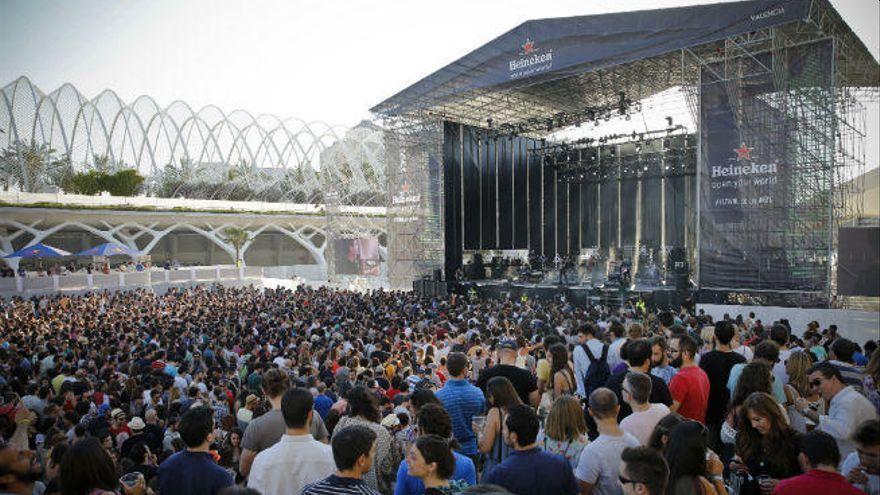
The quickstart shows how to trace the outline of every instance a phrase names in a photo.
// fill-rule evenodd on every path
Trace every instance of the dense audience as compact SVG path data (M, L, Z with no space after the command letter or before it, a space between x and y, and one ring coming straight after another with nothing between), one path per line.
M378 291L361 293L325 289L233 289L217 286L171 290L161 295L146 291L49 296L3 302L0 311L0 492L27 495L395 494L400 495L480 493L529 495L572 494L880 494L880 354L874 341L860 347L832 327L791 328L785 320L768 324L751 316L715 320L688 307L677 313L651 309L641 302L625 308L577 306L565 301L490 301L453 295L445 299L423 299L412 293Z

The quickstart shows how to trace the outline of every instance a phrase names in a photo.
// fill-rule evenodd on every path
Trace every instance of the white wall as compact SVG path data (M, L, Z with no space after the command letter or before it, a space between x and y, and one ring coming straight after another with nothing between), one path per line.
M840 335L861 344L867 341L880 339L880 313L876 312L838 309L812 309L766 306L753 306L698 304L697 309L702 309L716 320L722 318L726 312L734 319L738 314L746 318L751 311L766 325L783 318L788 319L794 335L801 336L807 328L807 324L812 321L817 321L822 329L826 328L832 324L836 324Z

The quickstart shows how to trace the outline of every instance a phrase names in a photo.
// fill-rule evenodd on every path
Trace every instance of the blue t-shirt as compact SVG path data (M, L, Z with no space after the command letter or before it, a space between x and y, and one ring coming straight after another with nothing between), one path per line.
M318 412L322 419L326 419L327 415L331 409L334 403L332 399L322 393L314 398L314 409Z
M408 475L408 465L406 460L404 459L399 466L397 474L395 490L393 495L422 495L425 491L424 483L418 478ZM455 470L451 479L464 481L468 486L472 486L476 484L476 470L472 460L468 457L457 452L453 452L455 457Z
M742 372L747 363L740 363L735 365L731 368L727 384L727 387L731 395L733 394ZM773 376L771 379L771 388L772 394L778 403L783 404L787 402L783 384Z
M579 488L572 469L568 461L560 455L548 453L536 448L528 450L518 451L512 451L507 459L486 474L480 483L500 485L515 495L575 495L579 493Z
M473 416L482 413L485 407L485 398L482 391L464 379L448 379L443 387L435 394L449 414L451 419L454 436L461 446L460 451L467 455L473 455L478 453L476 436L472 429Z
M204 452L192 452L185 450L172 455L159 466L157 473L159 492L163 495L216 495L221 489L234 484L234 479L232 474L217 464L211 454Z

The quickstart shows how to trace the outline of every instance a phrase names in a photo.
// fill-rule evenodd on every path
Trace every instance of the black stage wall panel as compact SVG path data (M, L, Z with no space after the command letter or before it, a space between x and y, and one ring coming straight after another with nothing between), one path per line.
M557 183L557 214L556 218L557 234L557 252L564 255L568 253L569 244L568 243L568 228L569 206L568 200L569 196L568 191L569 185L565 183Z
M618 245L618 185L617 179L600 183L600 201L601 233L600 240L602 248L615 247Z
M513 195L514 213L514 249L529 249L528 234L529 206L527 157L527 140L523 138L517 137L514 140L514 190Z
M685 247L685 201L687 197L687 189L686 177L680 176L666 178L666 196L665 200L666 214L666 243L668 246Z
M586 183L581 186L581 216L582 230L581 247L586 248L590 248L598 246L598 217L598 184L594 183Z
M661 179L657 178L643 179L642 188L641 221L641 244L651 248L659 248L661 239Z
M475 128L465 125L462 146L462 166L464 187L463 191L464 209L463 215L464 229L464 250L478 250L480 246L480 172L478 166L478 143Z
M880 245L880 227L852 227L839 229L839 259L837 268L838 284L838 294L848 296L854 296L875 297L880 296Z
M529 210L529 249L539 255L544 254L542 243L542 226L543 222L542 211L542 207L543 201L542 197L543 183L541 158L533 151L541 149L539 143L534 141L529 141L527 145L529 152L527 155L528 169L529 173L528 180Z
M543 166L543 204L544 208L543 215L543 253L549 260L557 253L556 244L556 174L554 168L549 166Z
M444 122L444 203L445 265L447 278L452 278L454 271L462 264L462 256L461 241L459 235L461 230L460 215L461 190L460 185L460 126L454 123Z
M502 137L497 139L498 167L498 220L499 230L498 249L513 249L513 178L512 147L512 137Z
M579 253L581 242L580 238L581 232L581 208L580 193L582 186L581 184L571 184L569 187L569 215L568 219L569 233L569 253Z
M621 199L620 203L621 213L621 241L623 246L635 244L638 201L638 180L625 180L621 182Z
M481 194L482 210L481 214L482 224L482 234L481 249L497 249L496 187L496 164L495 141L492 139L483 137L481 144L482 150L481 156L482 166L482 179Z

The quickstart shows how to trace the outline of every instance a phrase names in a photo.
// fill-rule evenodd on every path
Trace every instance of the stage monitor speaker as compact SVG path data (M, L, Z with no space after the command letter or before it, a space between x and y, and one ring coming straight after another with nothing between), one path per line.
M880 227L848 227L839 229L839 242L837 275L839 295L847 296L880 297L880 251Z
M685 249L681 247L674 247L670 249L667 258L667 270L671 271L675 270L676 263L681 263L687 261L687 253Z

